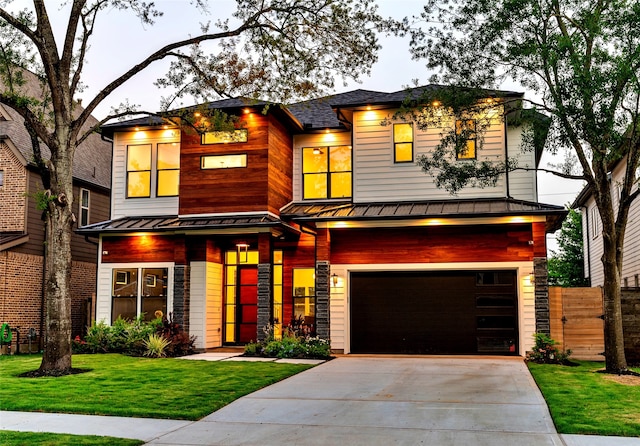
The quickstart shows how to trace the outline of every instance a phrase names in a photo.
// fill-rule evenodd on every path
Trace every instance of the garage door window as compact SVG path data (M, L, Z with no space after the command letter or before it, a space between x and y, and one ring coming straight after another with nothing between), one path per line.
M299 268L293 270L293 288L294 316L295 320L302 324L306 330L313 331L315 324L315 272L314 268Z

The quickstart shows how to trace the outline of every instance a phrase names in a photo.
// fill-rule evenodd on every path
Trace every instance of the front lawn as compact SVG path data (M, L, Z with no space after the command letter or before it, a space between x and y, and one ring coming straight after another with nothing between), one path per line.
M6 431L0 431L0 444L7 446L31 446L35 445L44 446L66 446L70 445L79 446L136 446L144 444L143 441L110 437L88 436L71 435L65 434L41 433L24 432Z
M622 379L632 384L624 384L614 381L614 376L596 372L605 366L602 362L577 361L580 366L572 367L544 364L528 363L529 369L542 392L549 408L558 432L565 434L585 434L640 437L640 377L623 376Z
M92 369L86 373L54 378L22 378L17 375L39 368L41 356L0 356L0 410L51 412L194 420L202 418L238 398L309 368L309 365L256 362L198 361L179 359L154 359L124 356L119 354L73 355L73 368Z

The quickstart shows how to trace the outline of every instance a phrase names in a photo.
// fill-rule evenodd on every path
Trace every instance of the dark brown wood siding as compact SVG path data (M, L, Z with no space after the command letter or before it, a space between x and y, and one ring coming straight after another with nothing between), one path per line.
M247 119L248 143L236 143L202 145L200 136L193 132L183 132L181 146L181 165L179 214L193 214L237 212L265 211L267 207L268 175L268 117L253 112ZM213 169L201 170L201 157L207 155L227 155L230 154L247 154L247 168Z
M293 144L292 137L283 125L272 116L270 116L269 123L269 160L268 195L269 205L268 210L277 215L280 209L292 200L293 194L293 153L292 148Z
M477 261L495 262L512 261L529 261L533 259L534 249L529 243L532 238L531 224L514 224L510 225L490 225L402 228L366 229L331 229L331 264L421 263L468 262Z
M152 235L144 235L142 236L130 236L104 237L102 247L102 262L107 263L124 263L147 262L170 262L174 261L175 255L175 244L173 238L168 236Z

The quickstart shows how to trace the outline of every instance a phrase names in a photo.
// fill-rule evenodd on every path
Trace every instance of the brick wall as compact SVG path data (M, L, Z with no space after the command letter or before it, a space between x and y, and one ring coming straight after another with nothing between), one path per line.
M0 227L0 231L16 231L25 232L25 223L26 201L25 193L27 182L27 171L21 162L9 147L5 143L0 143L0 170L3 170L4 176L4 183L0 190Z
M29 328L34 328L40 333L40 323L42 288L42 257L8 251L0 252L0 323L7 323L13 328L20 328L22 343ZM96 273L96 265L92 263L80 262L73 262L72 280L72 336L84 335L86 326L92 322L87 320L84 303L95 293ZM14 336L14 345L16 340Z

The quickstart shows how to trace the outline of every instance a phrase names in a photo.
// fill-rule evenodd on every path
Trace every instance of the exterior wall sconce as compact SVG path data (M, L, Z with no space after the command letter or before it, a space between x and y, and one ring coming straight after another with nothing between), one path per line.
M242 242L236 244L237 253L238 259L238 263L247 263L248 261L248 254L249 244L247 243Z
M337 287L339 282L339 276L335 273L334 272L331 276L331 283L333 288Z
M525 283L526 283L530 286L534 286L535 284L535 276L534 272L530 272L528 275L524 276Z

